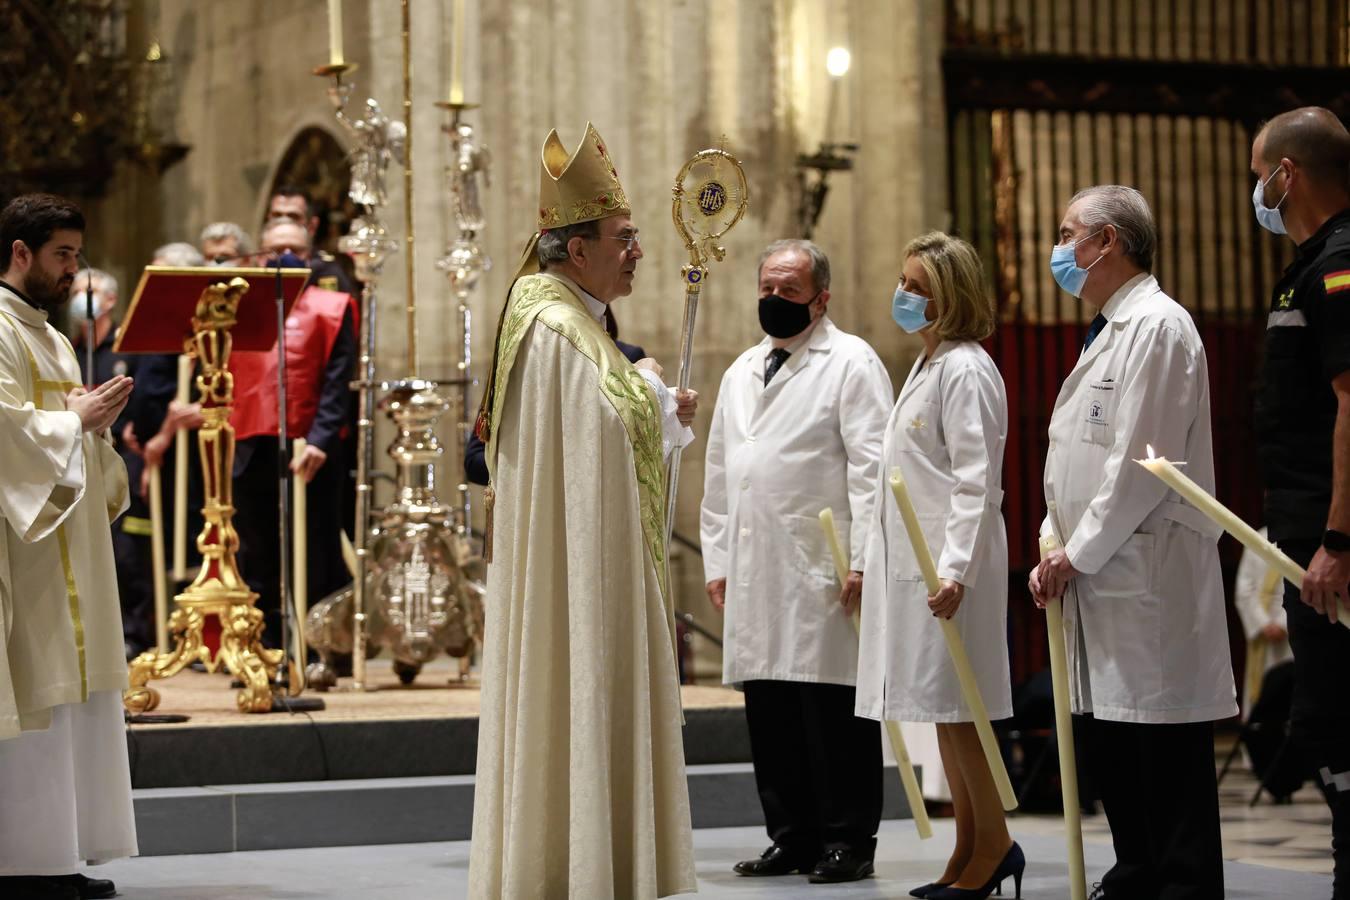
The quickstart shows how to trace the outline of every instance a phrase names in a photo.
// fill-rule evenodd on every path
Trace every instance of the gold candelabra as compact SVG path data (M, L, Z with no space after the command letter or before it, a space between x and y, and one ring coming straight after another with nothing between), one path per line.
M160 701L160 693L148 685L148 681L171 677L196 660L213 672L222 664L244 685L236 700L240 712L269 712L272 707L271 681L286 652L262 647L264 615L255 605L258 595L250 590L240 574L236 559L240 539L233 525L232 473L235 437L229 421L234 401L233 375L227 370L238 306L249 286L246 280L237 278L207 287L199 298L192 321L193 335L184 351L200 360L201 370L196 379L204 422L197 435L204 482L204 526L196 541L204 561L191 585L175 597L175 608L168 625L175 646L170 652L146 651L132 661L124 703L133 714L153 710ZM202 637L206 615L218 616L222 630L219 652L213 659ZM297 673L291 672L293 691L298 693Z

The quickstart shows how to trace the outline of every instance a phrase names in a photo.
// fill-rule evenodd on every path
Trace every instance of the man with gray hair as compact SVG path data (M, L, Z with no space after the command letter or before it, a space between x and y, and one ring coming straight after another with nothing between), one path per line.
M184 242L173 242L159 247L154 251L151 264L157 266L186 267L199 267L205 265L205 259L200 251L190 243Z
M877 355L862 339L838 329L828 316L830 273L828 258L818 246L805 240L781 240L768 246L759 265L758 317L767 337L737 357L722 379L708 439L701 530L707 591L713 605L725 613L724 682L743 685L755 774L771 845L760 858L737 863L735 870L746 877L808 872L813 882L851 881L870 876L881 809L881 753L879 723L854 717L858 657L856 635L849 619L859 607L866 532L871 514L884 433L893 398L891 380ZM833 509L853 569L840 587L818 516L825 506Z
M1090 735L1084 750L1096 772L1117 858L1093 898L1222 898L1224 893L1212 722L1237 714L1217 542L1220 531L1202 514L1133 461L1153 453L1186 463L1188 476L1211 493L1215 486L1205 349L1189 313L1164 293L1151 272L1157 238L1153 215L1139 191L1113 184L1080 190L1067 206L1049 264L1057 284L1095 311L1080 358L1064 382L1052 413L1044 481L1047 512L1041 535L1063 545L1048 554L1030 576L1030 587L1038 605L1062 596L1071 701Z
M209 224L202 231L199 240L200 252L213 265L221 265L252 253L252 242L248 234L237 223L222 221Z

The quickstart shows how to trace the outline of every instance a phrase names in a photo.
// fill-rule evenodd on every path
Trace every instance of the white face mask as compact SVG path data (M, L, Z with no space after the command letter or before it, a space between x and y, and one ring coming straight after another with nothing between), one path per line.
M84 323L89 317L89 306L93 306L93 315L96 319L99 314L101 303L97 292L91 295L81 290L71 298L68 310L68 316L74 322Z
M1287 233L1280 208L1288 194L1288 186L1274 208L1266 207L1264 197L1266 185L1278 174L1283 170L1281 166L1277 166L1265 180L1258 180L1253 192L1252 200L1257 220L1262 227L1275 234L1282 235Z

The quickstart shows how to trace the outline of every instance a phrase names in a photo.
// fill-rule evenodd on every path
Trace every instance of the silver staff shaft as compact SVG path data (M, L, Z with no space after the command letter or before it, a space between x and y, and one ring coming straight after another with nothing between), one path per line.
M366 648L368 636L367 601L367 582L371 507L372 477L375 467L375 451L373 429L373 416L375 405L375 373L376 310L374 277L363 287L360 332L359 387L357 436L358 448L354 546L356 561L353 588L353 625L352 664L353 690L362 691L366 689Z
M702 278L691 280L686 277L686 291L683 328L677 384L677 390L681 392L688 390L691 378L693 339ZM668 545L673 531L677 507L679 474L682 450L677 446L672 452L667 471L666 541Z

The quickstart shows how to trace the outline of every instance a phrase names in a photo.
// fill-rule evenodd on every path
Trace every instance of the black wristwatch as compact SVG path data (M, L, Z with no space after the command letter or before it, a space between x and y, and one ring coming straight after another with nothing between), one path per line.
M1350 551L1350 535L1343 532L1332 529L1327 529L1324 533L1322 541L1322 546L1328 551L1334 553L1342 553Z

